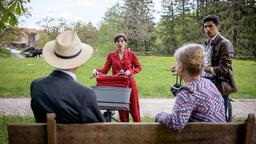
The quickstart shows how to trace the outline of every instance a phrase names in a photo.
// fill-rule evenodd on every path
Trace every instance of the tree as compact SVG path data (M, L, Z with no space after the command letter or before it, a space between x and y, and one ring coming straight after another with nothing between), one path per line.
M0 3L0 31L1 31L7 28L7 27L14 26L18 24L17 16L20 16L26 13L27 13L27 9L25 8L25 4L29 3L31 1L29 0L1 0Z
M59 33L65 30L71 29L71 24L68 24L66 20L62 18L56 19L49 17L47 17L35 23L38 24L43 29L40 33L40 38L38 42L38 46L41 47L43 47L48 41L53 40L56 38Z
M162 2L163 12L162 19L161 17L160 22L157 27L157 33L159 41L158 47L159 45L161 52L162 53L169 54L173 54L177 45L177 43L175 31L175 9L176 5L173 0L163 0Z
M56 19L49 17L47 17L35 23L39 25L40 25L40 26L43 30L46 34L47 33L50 39L55 39L58 34L59 33L65 30L70 29L70 25L66 22L68 21L62 18Z
M197 42L201 39L202 35L202 33L200 29L200 22L198 22L196 7L196 1L186 0L178 1L180 0L162 0L163 14L161 20L161 24L160 29L158 29L159 42L162 52L162 53L170 55L174 54L175 50L179 47L185 43L193 42Z
M238 57L247 58L256 58L256 34L255 36L256 28L256 2L253 0L245 1L237 0L233 0L232 5L229 9L229 11L228 16L232 18L232 23L229 24L226 28L229 35L233 44L236 49L236 54Z
M97 39L97 32L96 27L93 26L91 22L90 22L87 24L82 23L82 22L79 21L75 23L72 29L77 32L78 35L81 41L88 44L93 45L94 45Z
M152 13L153 11L153 1L151 0L135 0L137 1L131 0L123 0L125 1L124 5L125 21L125 33L127 34L129 41L129 45L133 47L135 50L142 51L149 51L149 43L152 37L152 35L154 31L154 26Z
M4 47L9 46L10 43L14 41L16 41L20 39L19 34L19 30L14 28L8 28L4 30L5 31L0 32L0 48Z
M51 40L54 40L60 32L62 32L66 30L72 30L76 31L81 41L90 45L94 45L97 39L97 33L96 26L95 28L91 22L87 23L89 24L84 23L81 21L74 22L72 23L68 23L67 20L66 20L62 18L56 19L48 17L45 18L37 22L37 23L39 26L44 29L40 32L40 38L38 42L39 47L43 47L46 43L47 42Z
M1 0L0 3L0 47L5 46L7 46L9 43L19 39L19 30L13 27L18 24L18 16L20 16L28 13L28 9L25 6L26 4L30 2L30 0Z
M125 26L124 19L124 10L119 3L116 3L116 4L107 10L105 14L104 21L103 20L102 24L108 25L111 38L118 33L123 33L124 31Z
M220 33L232 42L235 50L235 55L239 57L251 58L256 59L256 38L255 34L256 26L256 0L223 0L225 1L216 0L162 0L163 14L160 21L157 26L157 45L161 47L161 52L165 54L173 54L176 48L179 47L185 43L194 42L198 43L202 43L206 38L203 32L203 26L201 20L207 15L216 15L220 17Z
M107 10L104 17L103 22L102 20L101 25L97 33L97 41L95 47L96 47L98 52L104 52L104 53L108 52L113 49L114 46L113 41L114 36L119 33L125 33L124 25L124 14L123 9L119 3L116 3L116 4Z

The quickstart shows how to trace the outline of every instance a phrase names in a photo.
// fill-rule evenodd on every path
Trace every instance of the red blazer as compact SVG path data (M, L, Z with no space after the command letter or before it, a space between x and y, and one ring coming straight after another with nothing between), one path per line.
M112 67L112 74L114 75L120 72L120 70L125 70L123 71L129 70L131 74L128 78L129 78L129 87L132 88L130 99L130 111L134 121L136 122L140 122L140 112L139 108L138 91L136 84L136 82L133 77L132 75L133 75L141 71L141 66L135 53L132 51L125 49L124 54L124 56L122 62L119 58L118 53L117 51L113 51L109 53L104 66L102 69L97 69L97 71L102 73L103 74L107 74L111 67ZM124 111L119 111L119 114L121 122L127 122L129 121L129 117L128 112Z
M114 75L121 71L119 70L125 70L123 71L129 70L131 74L132 75L137 73L141 71L141 66L135 53L132 51L125 49L124 54L124 56L122 62L119 58L118 53L117 51L113 51L109 53L103 68L101 69L97 69L97 71L102 73L103 74L107 74L111 67L112 67L112 74Z

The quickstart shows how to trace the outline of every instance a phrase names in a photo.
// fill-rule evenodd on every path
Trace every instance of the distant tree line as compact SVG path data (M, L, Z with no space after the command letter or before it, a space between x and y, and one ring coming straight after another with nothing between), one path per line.
M153 0L123 0L122 4L116 4L107 10L103 19L97 29L91 22L85 23L80 21L76 22L69 22L64 19L44 18L36 24L40 25L43 29L40 33L40 39L38 43L39 47L43 47L46 42L55 38L59 32L69 29L75 30L78 34L83 42L93 45L97 53L105 53L114 49L113 37L119 33L123 33L127 35L128 39L128 46L134 51L142 53L152 53L160 55L173 55L176 49L186 43L194 42L201 43L207 38L203 31L202 19L207 15L216 15L220 17L221 23L220 32L232 42L235 50L235 57L256 59L256 0L162 0L161 3L162 8L160 12L161 16L160 20L156 23L154 21L153 12L155 12Z
M154 8L152 0L139 0L135 1L131 0L124 0L124 6L117 5L113 6L106 14L105 18L102 24L107 28L113 27L115 30L109 31L108 36L110 36L117 32L122 32L128 35L129 41L129 46L136 50L134 51L159 53L163 55L172 55L178 47L186 43L194 42L201 43L206 39L203 29L202 19L207 15L216 15L220 17L221 23L220 32L232 42L236 52L236 56L242 58L256 58L256 0L161 0L162 9L161 13L162 13L160 21L156 24L153 21L152 13ZM103 30L102 26L99 31L100 35Z
M209 15L215 15L219 16L221 21L221 25L220 30L221 34L228 38L233 44L235 51L237 57L241 57L256 58L256 0L162 0L163 14L160 21L156 27L157 35L157 45L162 53L173 54L176 48L187 42L194 42L201 43L205 38L203 31L203 27L202 20L204 16Z

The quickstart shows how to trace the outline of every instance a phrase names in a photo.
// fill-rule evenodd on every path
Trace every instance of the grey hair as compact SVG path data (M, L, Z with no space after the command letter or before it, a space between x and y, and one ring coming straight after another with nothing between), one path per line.
M192 44L187 44L181 47L176 50L174 55L176 58L177 63L178 65L182 64L183 65L185 70L187 71L189 75L193 76L196 75L200 75L203 69L205 53L204 52L203 46L199 44L191 43Z

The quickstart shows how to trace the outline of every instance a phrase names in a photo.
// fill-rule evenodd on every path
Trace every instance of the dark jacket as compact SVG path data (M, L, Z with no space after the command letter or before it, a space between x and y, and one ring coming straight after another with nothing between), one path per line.
M39 79L33 81L31 85L31 107L35 116L36 122L46 122L46 113L56 113L56 119L57 123L80 123L99 122L103 122L104 120L102 115L97 105L96 96L94 92L91 88L83 86L74 81L72 77L65 73L60 71L55 70L47 77Z
M232 45L231 42L224 37L220 34L218 34L215 39L211 42L211 45L213 49L212 53L211 64L213 68L214 72L218 78L223 79L227 81L229 81L230 77L229 72L230 69L232 72L232 59L234 55L234 50ZM220 83L215 83L220 92L221 92L224 96L226 92L224 92L223 88ZM205 48L208 43L206 42L210 40L208 40L204 42L204 46Z

